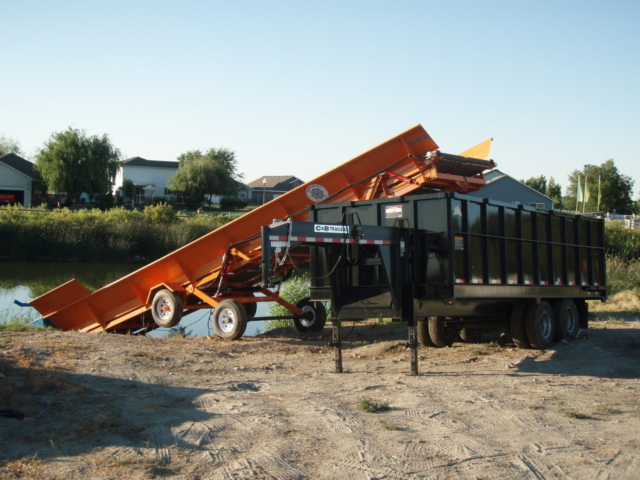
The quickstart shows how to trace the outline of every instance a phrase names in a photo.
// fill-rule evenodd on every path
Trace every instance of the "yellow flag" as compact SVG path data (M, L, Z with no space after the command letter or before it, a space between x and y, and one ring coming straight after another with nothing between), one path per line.
M578 203L583 201L583 193L580 180L580 175L578 175L578 179L577 194L577 201Z
M598 198L597 196L598 205L600 205L601 199L601 178L599 175L598 184Z
M584 186L585 203L589 201L589 192L587 182L587 176L585 176L585 188Z

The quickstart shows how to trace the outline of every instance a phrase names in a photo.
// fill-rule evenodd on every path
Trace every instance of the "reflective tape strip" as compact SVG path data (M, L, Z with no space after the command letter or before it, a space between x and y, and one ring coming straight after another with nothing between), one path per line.
M269 239L272 242L285 242L289 241L298 242L323 243L345 243L352 244L356 243L356 239L347 238L349 239L330 237L298 237L274 236L270 236ZM387 240L372 240L358 239L357 243L369 245L391 245L391 241Z

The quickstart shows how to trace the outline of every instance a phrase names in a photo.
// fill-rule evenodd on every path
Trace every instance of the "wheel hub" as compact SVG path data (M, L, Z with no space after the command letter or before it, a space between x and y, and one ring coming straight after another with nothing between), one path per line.
M156 306L156 314L164 320L168 319L171 315L172 308L170 302L166 299L161 299Z
M310 306L305 306L301 309L306 313L303 317L300 317L300 322L304 327L308 328L312 326L315 322L316 318L315 317L315 313L314 309Z
M221 330L227 333L232 331L236 322L235 317L233 313L230 309L224 309L218 317L218 324Z

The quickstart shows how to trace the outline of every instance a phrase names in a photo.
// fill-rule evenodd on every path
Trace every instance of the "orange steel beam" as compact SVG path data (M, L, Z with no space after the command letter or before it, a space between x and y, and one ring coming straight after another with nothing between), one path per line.
M438 146L420 124L250 212L156 261L92 293L75 280L69 282L33 300L30 304L57 327L64 330L92 330L113 329L149 309L153 292L161 285L178 285L180 293L185 299L191 292L211 306L225 298L225 293L218 293L221 282L232 282L236 270L246 272L249 268L259 266L261 243L259 237L260 227L271 224L273 219L289 219L308 222L309 216L306 206L312 203L330 203L404 195L424 185L452 190L479 189L485 182L481 175L471 178L437 173L434 168L428 169L424 159L427 152L436 151ZM379 178L386 172L415 180L416 184L391 178ZM488 150L485 142L476 148L483 152ZM307 259L308 255L296 257L296 263ZM184 308L202 308L202 304L191 307L187 301ZM226 254L228 261L227 268L223 268L223 259ZM280 297L274 296L275 301L284 304ZM208 295L213 298L204 299Z

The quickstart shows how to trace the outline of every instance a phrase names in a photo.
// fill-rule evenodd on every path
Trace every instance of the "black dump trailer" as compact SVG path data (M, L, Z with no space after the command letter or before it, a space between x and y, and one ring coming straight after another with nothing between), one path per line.
M561 339L574 340L581 329L588 328L588 300L606 300L604 224L602 219L534 208L452 193L438 193L337 204L316 205L310 209L310 222L276 222L262 231L263 251L263 286L269 285L278 263L287 262L287 256L309 255L311 273L310 304L330 300L337 371L342 371L340 344L341 321L383 318L406 321L409 327L409 345L412 349L412 372L417 374L417 341L427 346L442 347L451 345L457 338L470 342L479 328L508 328L517 347L542 349ZM313 321L308 319L301 328L314 329Z

